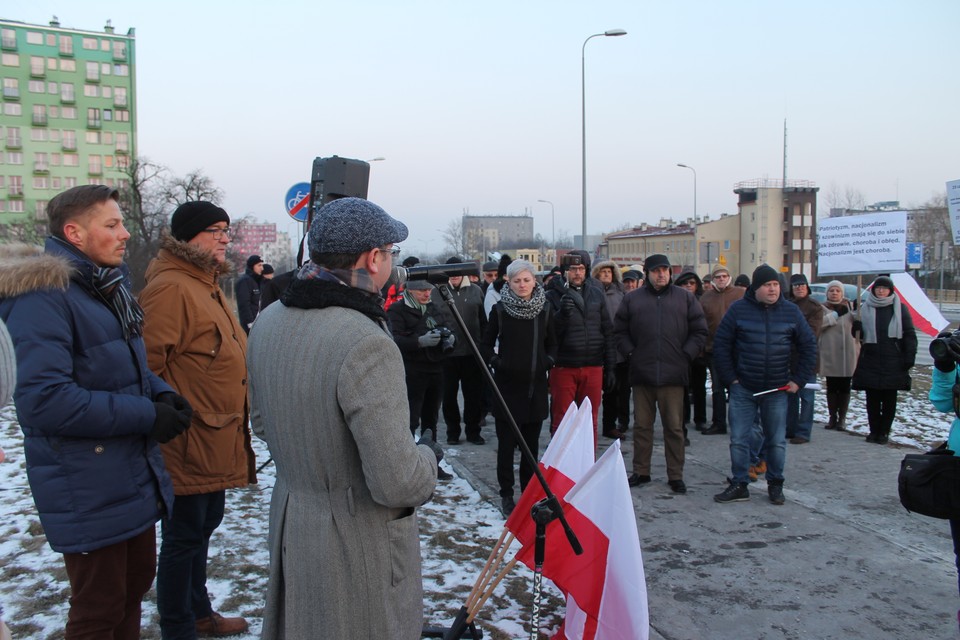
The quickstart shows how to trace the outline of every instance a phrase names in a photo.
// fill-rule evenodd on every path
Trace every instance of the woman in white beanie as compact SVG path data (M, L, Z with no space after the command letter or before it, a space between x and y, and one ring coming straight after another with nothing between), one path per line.
M833 280L827 285L825 308L819 340L820 372L826 379L826 389L829 417L826 429L843 431L850 398L852 376L855 371L860 348L859 342L851 335L854 318L852 302L844 298L844 286L839 280Z

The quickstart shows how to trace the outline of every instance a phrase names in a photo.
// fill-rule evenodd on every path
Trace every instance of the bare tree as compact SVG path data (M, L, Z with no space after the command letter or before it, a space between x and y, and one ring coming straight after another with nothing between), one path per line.
M928 270L944 270L951 282L957 270L957 252L952 249L953 239L945 192L936 195L917 209L911 211L908 217L908 237L911 241L923 243L924 249L924 261Z
M445 248L450 252L458 256L465 257L469 254L463 227L463 222L462 218L455 218L449 222L442 236L445 242Z
M126 261L129 267L134 291L139 291L145 285L144 276L150 261L157 255L162 234L168 228L170 218L176 206L186 201L204 199L218 204L222 199L224 193L206 176L196 169L185 177L170 176L167 168L143 158L136 158L123 170L126 176L125 185L119 189L121 197L121 205L125 218L124 223L131 237L127 242Z
M828 214L830 210L837 209L847 211L863 211L866 207L866 199L862 192L854 187L847 185L842 188L835 183L831 183L824 195L824 201L827 206Z
M202 173L198 168L182 177L172 177L166 181L163 194L168 204L175 207L186 202L195 201L207 201L217 204L221 203L224 195L221 189L216 186L212 179Z
M573 241L568 231L564 229L558 231L554 245L554 249L570 249L574 248Z

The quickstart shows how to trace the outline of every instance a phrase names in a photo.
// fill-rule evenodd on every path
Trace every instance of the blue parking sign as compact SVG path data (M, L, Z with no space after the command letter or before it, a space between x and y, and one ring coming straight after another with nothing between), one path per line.
M909 268L919 268L923 263L923 243L912 242L914 243L907 243L907 259L906 261Z

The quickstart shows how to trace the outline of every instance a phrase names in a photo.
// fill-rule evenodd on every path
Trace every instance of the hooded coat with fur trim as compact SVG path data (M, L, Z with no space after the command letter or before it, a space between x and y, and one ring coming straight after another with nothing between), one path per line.
M592 277L604 292L604 298L609 317L612 321L618 310L625 294L622 283L622 276L619 268L614 261L602 261L595 264L591 271ZM601 283L598 277L600 270L608 267L612 271L613 277L613 281L609 284ZM626 360L624 356L618 351L616 355L616 361L618 364Z
M246 336L218 285L221 267L213 256L195 246L167 236L161 242L160 252L147 269L145 287L139 297L145 316L144 335L150 368L188 400L194 411L190 428L161 447L177 496L209 493L256 482L255 463L247 417Z
M130 539L149 529L172 508L173 491L158 444L150 437L156 415L153 402L159 394L173 390L149 370L143 340L132 333L128 340L117 317L93 286L94 264L53 238L47 240L45 251L0 258L0 314L10 331L18 363L18 382L14 397L24 440L27 476L45 535L53 550L63 553L88 552Z

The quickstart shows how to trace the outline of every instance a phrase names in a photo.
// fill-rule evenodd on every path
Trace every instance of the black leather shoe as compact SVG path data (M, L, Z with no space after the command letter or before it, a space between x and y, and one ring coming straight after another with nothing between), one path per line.
M505 517L509 517L511 513L512 513L516 506L515 499L511 496L506 496L501 498L501 508L502 512Z
M702 431L703 435L722 435L727 434L727 428L722 426L714 425Z
M468 438L468 442L469 442L476 445L481 445L485 444L485 439L481 436L477 436L474 438Z
M448 437L446 443L449 445L457 445L461 442L459 438Z
M682 494L686 494L687 490L686 486L683 480L679 479L680 480L670 480L668 483L671 489L675 493Z
M634 473L628 479L628 483L630 487L633 487L652 482L651 481L651 477L648 475L641 475Z

